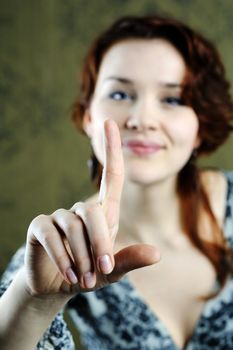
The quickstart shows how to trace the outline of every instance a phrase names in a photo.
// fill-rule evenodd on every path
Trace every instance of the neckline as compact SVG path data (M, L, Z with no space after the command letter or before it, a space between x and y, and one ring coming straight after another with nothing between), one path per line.
M209 306L211 304L219 298L221 297L223 290L215 297L211 299L204 302L202 309L198 317L192 332L190 336L185 342L183 347L181 348L178 346L170 333L167 327L164 323L158 316L150 307L145 300L138 290L136 289L127 276L126 275L124 279L132 291L134 295L144 306L150 314L155 323L159 323L163 330L164 334L171 344L170 345L176 350L188 350L188 349L198 330L200 326L202 320L206 313L206 310ZM221 172L225 178L227 189L226 187L225 206L223 226L223 232L225 235L225 229L227 221L227 205L230 194L231 189L229 176L227 171L222 171ZM217 279L213 285L213 289L216 287ZM225 290L227 283L224 288ZM227 239L227 237L224 238Z
M207 301L203 304L203 307L198 317L192 332L191 334L185 342L183 347L179 347L176 343L168 328L167 327L161 319L151 308L140 293L134 286L127 276L126 275L123 279L127 284L131 291L133 298L139 300L140 302L149 313L154 323L155 327L156 328L157 328L156 324L160 326L160 331L162 327L163 335L170 343L169 346L172 346L171 350L188 350L189 347L199 328L203 318L204 316L205 318L206 310L209 306L214 301L221 297L222 292L212 299L211 299ZM226 285L224 288L225 289Z

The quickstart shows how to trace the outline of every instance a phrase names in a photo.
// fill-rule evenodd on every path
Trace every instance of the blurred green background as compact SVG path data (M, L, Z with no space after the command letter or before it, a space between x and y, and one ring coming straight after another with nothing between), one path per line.
M232 48L233 38L233 4L232 0L112 0L14 0L0 0L0 155L0 221L1 225L0 242L0 274L4 269L8 260L18 246L24 242L28 225L33 218L40 213L50 213L60 207L70 207L75 201L83 199L93 191L90 181L86 164L89 154L89 145L85 137L77 134L70 121L70 110L77 92L78 72L86 50L94 37L115 19L122 15L131 14L151 14L155 13L171 15L184 21L214 41L222 54L229 80L233 83L233 52ZM213 156L203 162L207 165L214 165L227 169L232 169L232 152L233 138L228 144Z

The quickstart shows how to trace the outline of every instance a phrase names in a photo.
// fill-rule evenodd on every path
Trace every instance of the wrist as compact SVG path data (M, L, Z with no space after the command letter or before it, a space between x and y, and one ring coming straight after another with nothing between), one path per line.
M72 296L72 295L62 293L50 294L41 294L35 293L31 290L26 281L26 273L23 267L18 273L14 281L17 285L18 290L20 291L20 295L22 295L22 303L27 307L33 312L34 312L38 315L43 314L54 314L54 315L62 309Z
M0 349L11 349L22 350L35 349L36 345L43 334L55 317L58 312L62 309L69 298L68 296L52 295L36 296L31 293L26 282L26 274L23 267L17 274L12 282L0 299L0 311L1 319L5 321L0 323Z

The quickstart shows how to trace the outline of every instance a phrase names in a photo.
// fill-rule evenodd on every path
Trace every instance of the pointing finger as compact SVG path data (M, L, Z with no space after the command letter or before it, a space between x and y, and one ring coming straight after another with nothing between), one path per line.
M121 140L119 130L117 124L112 120L107 120L104 125L105 145L105 159L103 173L100 188L99 201L103 206L107 219L110 229L118 225L119 214L121 194L123 185L124 177L124 167L122 151L121 146Z

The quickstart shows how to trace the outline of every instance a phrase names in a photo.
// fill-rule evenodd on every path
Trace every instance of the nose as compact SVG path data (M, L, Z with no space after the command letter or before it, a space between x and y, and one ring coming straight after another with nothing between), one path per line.
M131 130L140 131L142 132L148 130L155 131L159 126L159 112L156 106L155 100L147 98L136 102L130 111L130 114L127 119L125 125L126 128Z

